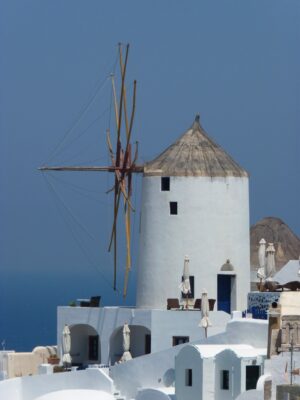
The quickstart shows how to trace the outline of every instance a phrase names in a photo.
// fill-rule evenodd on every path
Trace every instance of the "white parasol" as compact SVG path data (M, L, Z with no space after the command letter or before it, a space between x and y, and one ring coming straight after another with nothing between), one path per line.
M276 272L275 263L275 249L273 243L269 243L267 248L266 251L267 256L266 259L265 274L266 278L270 280L270 278L272 278Z
M209 319L209 308L208 295L206 289L203 289L201 300L201 316L202 318L199 325L205 329L205 336L207 339L207 328L212 325Z
M266 242L264 238L262 238L259 243L258 255L259 267L257 271L257 277L258 277L260 281L259 289L261 292L262 288L262 281L264 281L266 277L265 271L266 259Z
M123 350L124 352L119 362L124 362L132 359L132 357L130 351L130 331L129 327L127 323L125 323L123 327Z
M262 238L259 243L258 255L259 265L260 268L264 268L266 263L266 242L264 238Z
M67 366L71 365L72 360L70 355L71 347L71 335L70 330L67 324L64 327L62 334L62 351L63 355L62 357L62 361L65 366Z
M188 305L188 294L191 293L190 279L189 268L189 257L186 255L184 259L183 279L183 280L179 286L180 290L186 295L186 309Z

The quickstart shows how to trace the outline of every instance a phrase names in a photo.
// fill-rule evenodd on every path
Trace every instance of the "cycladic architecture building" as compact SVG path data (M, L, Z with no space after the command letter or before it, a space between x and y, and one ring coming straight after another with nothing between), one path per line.
M209 137L200 124L198 115L194 123L178 140L152 161L145 165L143 178L142 201L137 290L137 308L165 308L167 298L178 298L182 295L179 288L185 254L190 257L190 270L193 298L201 297L202 290L206 287L209 297L217 299L217 309L229 312L236 309L243 310L247 308L245 295L250 289L249 215L248 174L226 152Z
M21 400L59 399L61 394L66 398L96 398L124 400L128 399L144 400L235 399L245 391L256 388L259 377L264 373L264 360L267 354L268 322L242 317L250 287L248 174L228 154L209 138L201 126L198 115L191 128L159 156L144 166L136 307L100 307L100 296L78 300L78 306L59 306L57 314L57 334L58 354L62 361L69 350L73 367L88 370L21 378L0 383L0 397ZM189 302L184 299L180 287L185 261L189 260L189 274L184 273L190 280ZM70 347L67 351L62 333L67 324L70 331ZM215 306L208 311L206 296L201 297L204 287ZM50 369L49 359L47 364L41 366L41 374L47 374ZM176 302L177 306L166 307L168 299ZM209 321L205 327L202 323L204 317Z
M198 115L191 128L178 140L153 161L144 166L141 225L137 288L137 304L135 308L106 307L93 309L78 307L59 307L57 333L59 337L65 324L70 326L72 339L73 363L80 365L92 362L114 364L122 357L122 330L125 323L129 323L132 339L131 351L133 358L143 355L164 350L181 343L189 342L204 338L204 330L198 327L202 315L193 309L194 300L201 297L204 287L207 291L209 299L216 299L216 305L209 315L212 325L207 332L209 336L223 332L233 310L245 310L250 283L248 175L246 171L236 164L229 155L210 139L201 126ZM167 310L167 298L177 298L182 305L186 305L179 287L182 278L185 255L189 255L191 292L190 308L184 312Z
M222 345L188 345L183 347L177 355L175 359L176 389L176 399L179 400L215 400L219 399L226 400L237 398L239 394L248 390L256 389L257 382L264 369L264 353L262 349L258 349L248 345Z

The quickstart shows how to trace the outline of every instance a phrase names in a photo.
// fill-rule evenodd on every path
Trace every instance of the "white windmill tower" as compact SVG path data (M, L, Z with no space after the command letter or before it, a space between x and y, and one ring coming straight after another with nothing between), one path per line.
M143 308L166 308L167 298L179 298L181 294L178 285L182 272L182 263L186 253L190 257L190 273L193 277L192 297L201 297L202 288L206 287L209 297L217 299L217 308L227 311L246 308L246 296L250 288L249 219L248 174L218 145L210 139L200 124L198 115L194 123L179 139L156 158L144 166L137 290L137 306Z

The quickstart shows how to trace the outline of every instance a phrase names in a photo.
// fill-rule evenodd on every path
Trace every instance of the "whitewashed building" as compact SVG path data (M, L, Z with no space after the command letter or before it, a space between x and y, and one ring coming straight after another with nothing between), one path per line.
M192 344L183 344L156 351L144 356L136 356L131 360L111 367L109 373L107 368L98 369L96 364L86 370L46 375L39 375L6 380L0 383L0 398L7 399L13 398L17 400L52 400L89 398L132 400L167 400L174 399L178 400L187 390L195 391L197 381L205 386L193 399L203 399L208 400L213 397L203 397L203 390L213 390L213 384L218 394L219 382L216 374L220 374L219 369L227 370L234 366L234 374L240 373L244 380L247 365L255 365L260 366L261 357L266 356L266 349L268 325L267 321L237 318L228 322L223 333L213 334ZM201 368L206 375L193 375L194 379L192 388L187 389L182 377L183 372L179 360L175 361L175 356L182 357L182 365L184 369ZM94 314L92 324L96 323L100 309L93 309L83 308L86 320L89 320L89 313ZM162 311L162 315L172 314L175 321L177 315L188 316L197 315L197 312ZM187 347L195 347L198 351L188 364L187 355L183 350ZM163 325L160 320L156 319L157 326L161 328L161 337L164 337L164 329L168 322ZM118 319L116 313L106 310L111 319ZM238 387L239 393L247 390L243 382ZM73 315L73 321L78 320L69 306L69 316ZM216 318L222 314L227 315L220 311L215 313ZM98 322L101 326L105 322L98 317ZM200 336L202 329L197 327ZM67 314L67 310L62 310L63 314ZM132 350L134 356L135 348L134 344ZM177 320L177 326L182 323ZM191 397L181 397L187 400ZM254 373L255 380L258 375ZM75 346L74 351L79 351ZM217 320L213 319L214 325Z
M266 352L248 345L185 345L175 358L175 377L176 399L179 400L225 400L236 399L240 393L250 390L255 389L259 378L263 373L265 353Z
M157 158L144 166L136 307L102 307L94 306L76 307L58 307L57 329L58 353L62 353L62 332L65 325L70 327L72 366L88 367L88 371L75 371L55 375L18 378L18 400L60 399L58 391L63 391L67 398L81 397L95 378L95 397L98 391L104 399L168 400L211 399L216 398L233 399L247 389L247 380L257 378L262 372L261 366L267 343L267 322L241 318L242 312L234 312L232 321L229 314L235 310L245 310L250 284L248 175L228 154L209 138L201 126L198 115L191 128ZM200 309L194 306L194 301L201 298L204 287L207 291L209 299L217 301L209 313L210 326L206 337L204 329L199 324L202 317ZM180 288L185 255L189 255L190 285L189 302L185 302ZM130 361L123 362L123 325L128 324L130 331ZM1 382L0 394L9 394L16 389L11 382ZM178 306L167 309L167 299L178 299ZM23 381L28 383L28 395L22 395ZM223 376L224 388L220 387L220 376Z
M249 218L248 174L218 145L208 136L202 127L197 116L192 126L178 140L152 161L145 165L143 178L141 222L139 244L138 280L137 285L137 308L166 308L167 298L177 298L181 296L178 284L182 274L184 256L189 254L192 291L191 298L201 297L203 286L207 289L209 297L217 299L217 309L229 312L237 309L242 310L246 309L246 294L250 289ZM230 260L231 269L226 268L226 260Z
M57 336L59 347L63 328L66 324L70 327L72 346L71 354L73 364L78 366L92 364L106 364L113 365L120 360L123 353L123 324L128 323L131 333L131 344L130 349L132 357L134 358L154 352L158 352L183 343L204 339L205 335L204 330L198 326L201 319L201 312L192 310L156 310L115 307L94 308L82 307L58 307ZM224 332L230 316L222 311L214 311L209 314L212 325L208 330L208 337Z

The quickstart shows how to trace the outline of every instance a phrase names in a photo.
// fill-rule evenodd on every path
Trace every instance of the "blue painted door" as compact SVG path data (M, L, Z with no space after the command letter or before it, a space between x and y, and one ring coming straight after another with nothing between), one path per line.
M231 276L229 275L218 275L217 299L218 303L217 305L218 309L226 312L229 313L231 312Z

